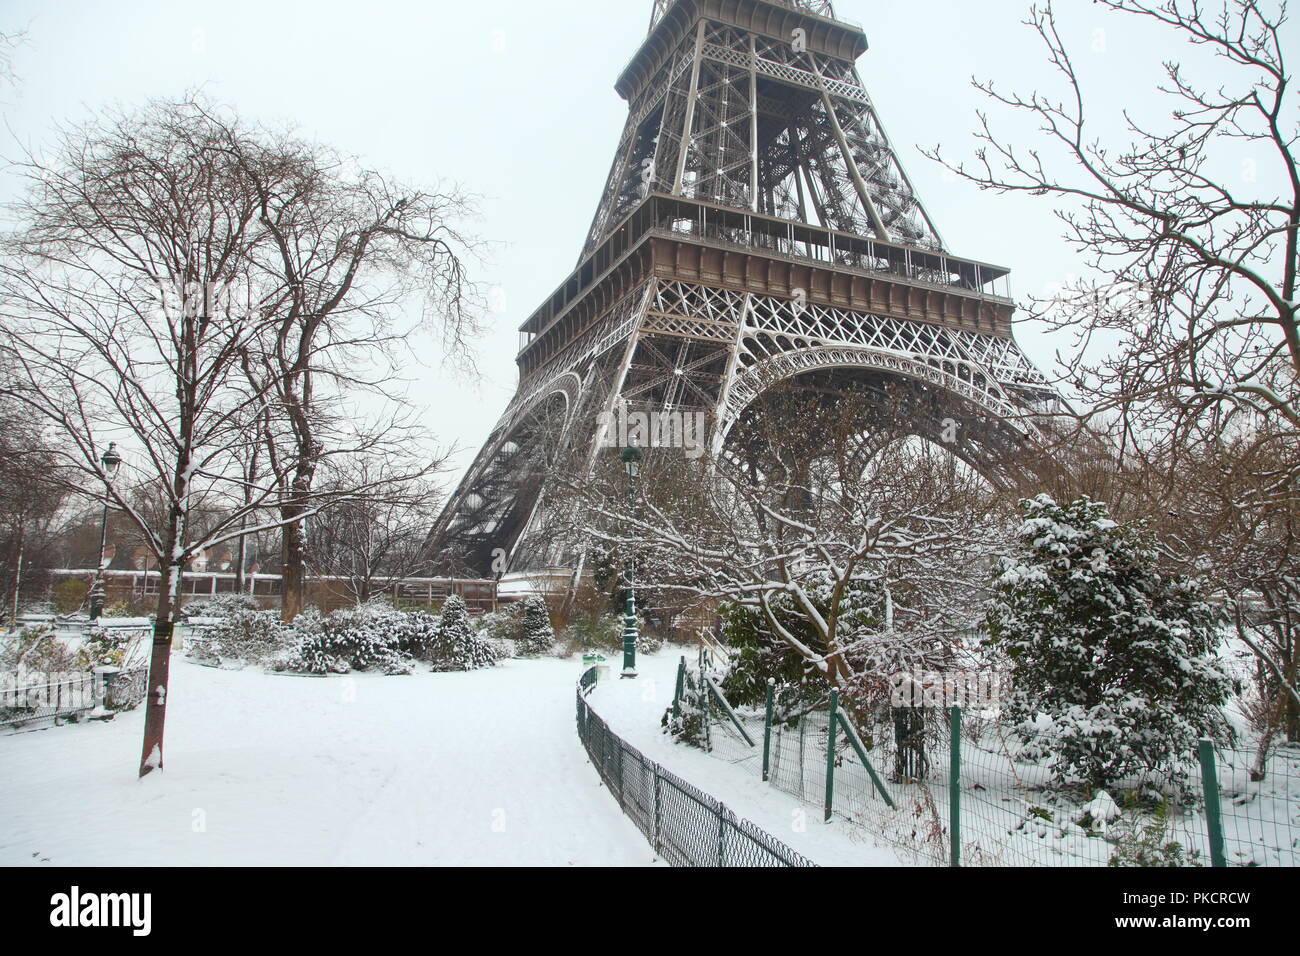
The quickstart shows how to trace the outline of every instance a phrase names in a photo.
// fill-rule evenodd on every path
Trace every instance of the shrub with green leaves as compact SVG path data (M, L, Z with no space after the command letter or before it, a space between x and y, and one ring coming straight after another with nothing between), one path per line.
M432 647L432 668L437 671L466 671L495 665L498 659L495 649L486 639L480 637L472 623L464 599L458 595L451 595L445 602L437 625Z
M547 605L544 599L538 596L531 596L523 600L523 610L524 632L522 637L518 642L518 650L521 656L528 657L540 656L549 653L556 643L556 636L551 622Z
M519 641L524 635L524 608L522 603L516 602L501 606L498 610L483 615L478 622L478 629L481 636L497 643Z
M1154 543L1142 526L1121 527L1109 518L1105 505L1083 497L1063 506L1044 495L1022 502L1024 516L1015 553L1003 561L987 611L989 646L1002 653L1010 664L1013 690L1004 703L1004 714L1015 725L1022 759L1046 759L1056 775L1102 789L1131 775L1153 775L1171 783L1182 784L1199 737L1221 735L1225 726L1220 710L1231 688L1214 655L1220 642L1217 613L1193 580L1159 571Z

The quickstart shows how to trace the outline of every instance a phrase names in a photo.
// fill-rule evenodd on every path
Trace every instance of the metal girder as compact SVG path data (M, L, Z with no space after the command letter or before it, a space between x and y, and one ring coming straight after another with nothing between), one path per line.
M506 552L515 571L563 561L542 529L548 505L546 460L561 452L589 468L601 444L600 414L619 406L704 412L712 422L712 453L727 455L727 437L779 382L824 392L853 387L881 402L864 413L863 456L902 433L937 440L940 422L960 421L965 437L952 453L992 478L1003 468L1009 452L1035 437L1034 407L1054 398L1051 388L1009 334L1011 304L1003 292L986 288L1007 270L947 255L886 134L853 62L862 34L834 22L831 6L822 0L691 0L692 23L669 0L656 0L649 39L624 90L630 110L578 267L527 323L519 389L430 535L430 548L457 554L486 575L490 555ZM809 25L831 39L815 51L761 30L775 23Z
M588 253L652 190L743 209L762 210L794 220L941 250L942 238L920 203L884 130L852 61L814 53L788 38L763 35L702 18L633 101L611 171L583 250ZM788 7L828 17L829 4L791 0ZM670 5L656 6L655 24Z

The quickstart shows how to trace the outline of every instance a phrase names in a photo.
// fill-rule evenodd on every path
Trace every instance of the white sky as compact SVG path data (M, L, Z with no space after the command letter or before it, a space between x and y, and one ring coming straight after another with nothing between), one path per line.
M453 179L482 198L477 234L498 244L478 276L495 290L491 329L479 342L481 381L440 370L437 349L428 344L428 366L409 369L412 395L441 441L462 447L457 466L465 467L515 390L516 328L574 267L627 113L612 84L645 35L651 0L367 0L232 0L219 4L179 0L0 0L0 31L28 30L28 42L15 56L18 87L0 91L0 157L14 156L19 141L39 147L54 124L84 117L88 109L108 103L132 104L198 87L251 119L293 124L303 136L326 142L413 183ZM972 75L1023 91L1056 83L1024 19L1029 0L836 0L837 15L863 25L872 47L858 65L887 131L952 253L1010 266L1013 294L1039 293L1082 272L1047 199L1007 198L979 192L918 155L917 146L938 143L953 157L972 155L975 112L985 101L969 86ZM1152 118L1163 115L1155 88L1162 56L1192 61L1167 35L1079 0L1063 0L1057 13L1088 89L1099 132L1114 131L1125 107ZM1030 357L1045 367L1070 343L1020 322L1016 335ZM1232 76L1220 62L1199 73L1214 85ZM0 169L0 198L12 197L16 181ZM1023 144L1031 131L1002 122Z

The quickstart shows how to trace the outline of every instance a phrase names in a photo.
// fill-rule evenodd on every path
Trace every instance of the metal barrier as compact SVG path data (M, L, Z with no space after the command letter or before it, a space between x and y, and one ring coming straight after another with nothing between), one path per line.
M126 670L106 668L96 672L49 675L35 675L38 679L27 681L8 674L0 683L0 727L21 728L45 721L75 720L101 708L105 711L119 711L131 709L143 701L147 679L147 667L139 667Z
M1300 863L1300 747L1280 744L1262 760L1255 750L1202 742L1198 752L1184 754L1185 786L1135 804L1138 788L1129 780L1110 797L1063 786L1046 763L1017 759L1011 736L995 717L938 708L912 714L913 720L872 727L862 736L838 710L817 709L774 719L770 690L766 711L743 708L736 714L705 706L694 742L717 758L736 764L811 807L823 806L825 818L852 823L921 864L958 866L1294 866ZM683 706L695 677L682 671L674 706Z
M744 867L809 867L817 865L758 827L741 818L717 800L656 764L617 736L590 706L586 698L597 680L594 666L583 673L576 693L578 733L588 755L619 804L664 859L674 866Z

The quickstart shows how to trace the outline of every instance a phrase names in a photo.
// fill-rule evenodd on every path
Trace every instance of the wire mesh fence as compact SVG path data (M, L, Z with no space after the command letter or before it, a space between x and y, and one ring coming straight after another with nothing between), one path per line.
M1218 752L1218 777L1226 864L1248 866L1300 866L1300 746L1291 744L1277 747L1260 763L1256 751L1228 748Z
M894 708L887 718L858 729L839 708L831 736L832 710L824 704L798 713L775 713L769 724L766 713L751 708L730 714L717 702L706 704L699 745L721 759L750 766L774 787L822 811L825 818L845 820L921 864L984 866L1292 866L1300 864L1300 746L1282 745L1261 761L1255 750L1220 746L1185 755L1172 778L1115 780L1109 790L1061 780L1046 760L1028 760L994 712L956 712L940 707ZM746 737L758 740L758 747L747 746ZM859 754L851 739L856 736L863 752Z
M596 680L595 668L585 671L579 682L576 701L578 734L593 764L620 805L663 859L675 866L744 867L808 867L816 864L753 824L739 817L722 803L653 762L616 735L588 704L587 697Z

